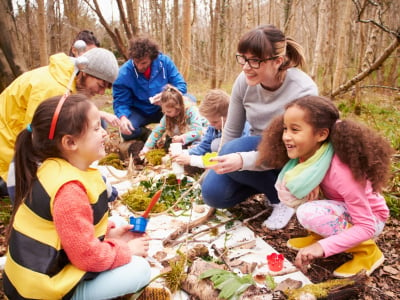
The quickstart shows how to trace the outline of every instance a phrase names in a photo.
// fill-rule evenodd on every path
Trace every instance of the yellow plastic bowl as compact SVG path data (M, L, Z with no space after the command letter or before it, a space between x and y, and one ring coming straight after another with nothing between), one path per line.
M207 153L202 157L203 163L205 167L214 165L218 163L217 161L210 161L210 159L218 156L218 153L216 152L210 152L212 153Z

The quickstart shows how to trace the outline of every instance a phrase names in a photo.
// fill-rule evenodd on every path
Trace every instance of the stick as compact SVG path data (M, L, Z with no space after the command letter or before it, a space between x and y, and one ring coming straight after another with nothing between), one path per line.
M204 223L210 219L215 213L216 209L211 207L206 215L195 220L191 222L184 224L168 236L163 242L163 246L166 247L170 247L171 244L173 240L175 240L184 233L199 225Z

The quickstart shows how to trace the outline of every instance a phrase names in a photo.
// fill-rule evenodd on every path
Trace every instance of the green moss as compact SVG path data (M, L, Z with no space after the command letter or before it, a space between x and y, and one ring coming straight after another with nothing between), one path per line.
M288 300L292 300L299 299L300 295L304 293L308 293L314 295L318 299L325 299L328 295L331 290L338 287L350 285L354 285L354 281L349 279L336 279L330 280L320 283L316 284L310 284L306 285L301 288L297 289L290 289L283 291L288 298Z
M163 158L166 154L165 150L163 149L155 149L148 151L145 155L145 157L149 164L154 165L152 166L161 165L162 161L162 156Z
M102 159L100 160L98 164L101 165L106 165L113 166L114 168L122 170L125 169L125 168L122 161L121 161L118 153L111 153L107 155Z
M121 200L127 207L133 211L144 211L147 207L149 204L151 200L150 192L147 192L143 186L139 186L135 188L130 190L121 196ZM151 212L161 212L166 210L166 208L164 204L160 203L156 203Z

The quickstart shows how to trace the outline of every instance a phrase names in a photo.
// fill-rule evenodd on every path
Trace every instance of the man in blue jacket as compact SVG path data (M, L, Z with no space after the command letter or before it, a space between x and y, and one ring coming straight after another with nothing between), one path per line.
M160 95L163 89L167 84L171 84L184 94L187 92L187 85L184 79L171 59L167 56L161 53L157 44L153 41L147 38L137 38L130 41L129 55L130 59L121 66L118 77L113 84L113 106L114 112L121 121L120 129L124 140L138 139L139 138L145 139L148 131L145 127L147 124L159 122L163 114L161 108L157 103L160 99Z

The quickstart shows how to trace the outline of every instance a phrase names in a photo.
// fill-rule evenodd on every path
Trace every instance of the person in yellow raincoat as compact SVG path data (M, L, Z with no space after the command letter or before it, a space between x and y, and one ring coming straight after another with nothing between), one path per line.
M21 75L10 84L0 95L0 182L7 180L8 169L14 154L14 146L18 133L30 123L33 115L38 105L46 99L55 96L64 94L69 88L72 93L80 92L92 97L97 94L104 94L106 88L110 88L117 76L119 67L116 58L112 52L103 48L93 48L82 54L86 59L86 63L84 69L80 72L76 65L77 59L70 57L63 53L55 54L51 56L49 65L29 71ZM114 126L119 126L119 119L115 116L102 111L101 117Z

